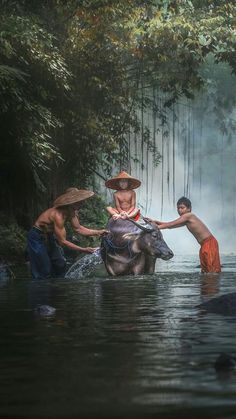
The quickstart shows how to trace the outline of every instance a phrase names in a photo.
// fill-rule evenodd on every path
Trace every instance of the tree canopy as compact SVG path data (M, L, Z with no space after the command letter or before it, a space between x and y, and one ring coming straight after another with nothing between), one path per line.
M209 83L210 74L201 70L210 57L213 63L227 63L236 75L236 6L234 1L212 0L155 0L145 1L73 0L11 1L1 0L0 67L0 118L2 130L0 147L1 177L1 193L7 208L11 208L21 222L27 224L22 214L33 213L35 198L44 206L66 186L73 184L83 188L90 183L93 173L102 175L111 172L114 163L124 168L127 160L127 136L131 129L141 136L140 127L135 111L139 107L146 106L148 100L140 93L144 86L157 87L167 94L166 107L182 96L192 98L197 91Z

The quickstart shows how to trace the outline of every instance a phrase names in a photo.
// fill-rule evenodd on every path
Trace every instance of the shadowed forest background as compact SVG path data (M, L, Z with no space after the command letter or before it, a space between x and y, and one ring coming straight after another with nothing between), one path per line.
M105 208L107 201L103 185L108 176L120 170L131 171L144 181L144 194L153 196L153 186L149 180L155 176L156 166L162 172L158 191L162 213L165 199L175 202L177 188L178 162L182 159L183 193L190 195L191 184L190 177L196 180L200 191L203 180L198 159L209 135L202 135L200 126L204 116L218 133L211 138L208 161L216 149L222 156L225 149L231 157L228 177L234 180L235 141L236 6L234 1L212 0L178 0L122 1L30 0L8 1L0 0L1 11L0 22L0 122L1 126L0 157L1 204L0 223L1 244L0 260L23 259L26 233L39 212L50 206L54 198L68 187L91 188L99 195L84 204L81 210L81 222L91 226L104 227L107 218ZM223 193L219 199L228 202L235 196L235 185L228 195ZM224 160L215 183L223 183ZM152 201L145 199L146 211L151 208ZM178 125L180 118L185 122L181 130ZM195 143L192 138L193 131L197 133Z

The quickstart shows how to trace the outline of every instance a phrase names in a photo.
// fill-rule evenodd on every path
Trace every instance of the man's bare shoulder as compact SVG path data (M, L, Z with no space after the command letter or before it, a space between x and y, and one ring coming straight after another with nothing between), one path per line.
M202 222L194 213L190 212L191 213L184 214L187 218L186 217L186 221L191 222L196 222L200 223Z
M193 213L189 212L188 213L182 214L180 217L181 219L187 222L192 220L193 218L197 218L196 217Z
M39 216L35 222L35 225L41 226L48 225L55 223L56 217L60 215L58 215L58 210L55 208L51 208L47 209L39 215Z
M48 210L48 214L49 216L52 221L56 220L60 220L64 218L64 215L60 209L52 207Z
M198 218L194 213L190 212L186 214L189 218L190 219L198 219Z

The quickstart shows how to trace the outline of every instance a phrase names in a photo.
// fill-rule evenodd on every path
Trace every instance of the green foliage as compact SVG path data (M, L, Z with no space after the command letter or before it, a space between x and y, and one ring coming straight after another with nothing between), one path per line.
M103 199L99 196L95 196L87 200L82 203L79 212L79 218L82 225L92 229L105 229L109 218L106 209L106 204ZM88 237L80 235L77 239L78 239L78 244L83 247L91 246L93 247L100 246L101 238L94 236L90 236ZM70 224L68 223L66 227L67 232L68 236L72 238L74 234Z
M73 2L73 12L68 23L68 35L66 41L67 60L75 75L73 89L77 106L82 111L76 119L76 108L71 121L71 127L74 131L73 139L74 141L73 152L79 148L80 156L86 156L89 173L93 171L92 167L102 167L107 175L117 161L125 168L126 161L120 157L125 155L127 134L133 129L141 140L150 146L150 150L156 153L154 160L158 163L160 157L157 150L152 150L148 128L141 128L133 110L142 109L147 98L139 94L145 85L155 86L167 94L166 106L170 106L178 98L183 95L192 99L196 91L204 85L205 81L201 74L201 69L209 54L213 55L215 63L227 60L235 72L233 53L235 49L234 40L235 34L234 19L236 8L233 2L225 3L217 1L204 1L195 3L190 1L150 1L145 3L136 1L118 1L115 5L105 1L91 2L90 1ZM72 161L69 153L66 161ZM154 104L149 103L150 108Z
M128 162L128 149L127 138L130 132L135 132L138 140L146 143L157 165L160 159L159 151L153 146L148 128L141 124L137 117L137 109L141 111L148 107L152 108L153 104L144 92L153 87L166 93L166 106L170 106L180 95L190 98L205 85L210 86L210 74L206 77L202 70L210 55L214 65L225 63L236 73L235 43L236 39L236 6L234 1L212 0L150 0L143 2L136 0L118 0L114 2L107 0L43 0L39 2L35 0L0 0L1 11L0 54L0 118L2 137L0 145L1 181L0 198L5 204L5 210L9 210L19 218L21 213L30 214L40 199L44 206L66 187L75 184L82 188L91 184L93 173L109 174L115 165L126 169ZM236 100L230 95L231 107ZM219 99L218 106L224 106ZM220 93L220 83L216 87Z
M1 190L1 194L6 206L15 205L15 200L23 206L23 200L36 192L46 191L46 182L47 178L43 173L47 170L61 158L56 142L52 140L52 132L62 127L62 123L57 116L55 110L55 96L69 90L69 81L70 75L63 58L55 45L54 37L39 25L37 17L19 16L9 12L2 14L0 20L1 27L0 40L0 55L2 64L0 68L0 96L1 100L0 119L2 134L2 140L0 146L0 158L1 168L6 179ZM9 193L9 188L15 192L12 197ZM21 179L16 175L20 173Z
M24 262L24 255L26 247L26 232L18 225L14 219L10 219L1 213L0 216L0 235L1 239L0 246L0 262L9 261L15 262L16 261Z
M97 195L88 200L84 201L85 202L81 204L81 208L79 212L80 216L80 221L83 225L87 225L87 224L92 228L101 229L105 228L109 218L106 209L107 204L104 201L101 197Z

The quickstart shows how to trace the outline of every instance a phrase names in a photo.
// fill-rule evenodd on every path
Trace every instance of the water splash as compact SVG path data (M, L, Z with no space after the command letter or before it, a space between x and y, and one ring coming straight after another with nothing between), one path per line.
M70 267L65 276L66 279L81 279L81 278L89 276L94 270L96 266L103 263L101 256L100 248L93 253L92 254L88 254L78 260Z

